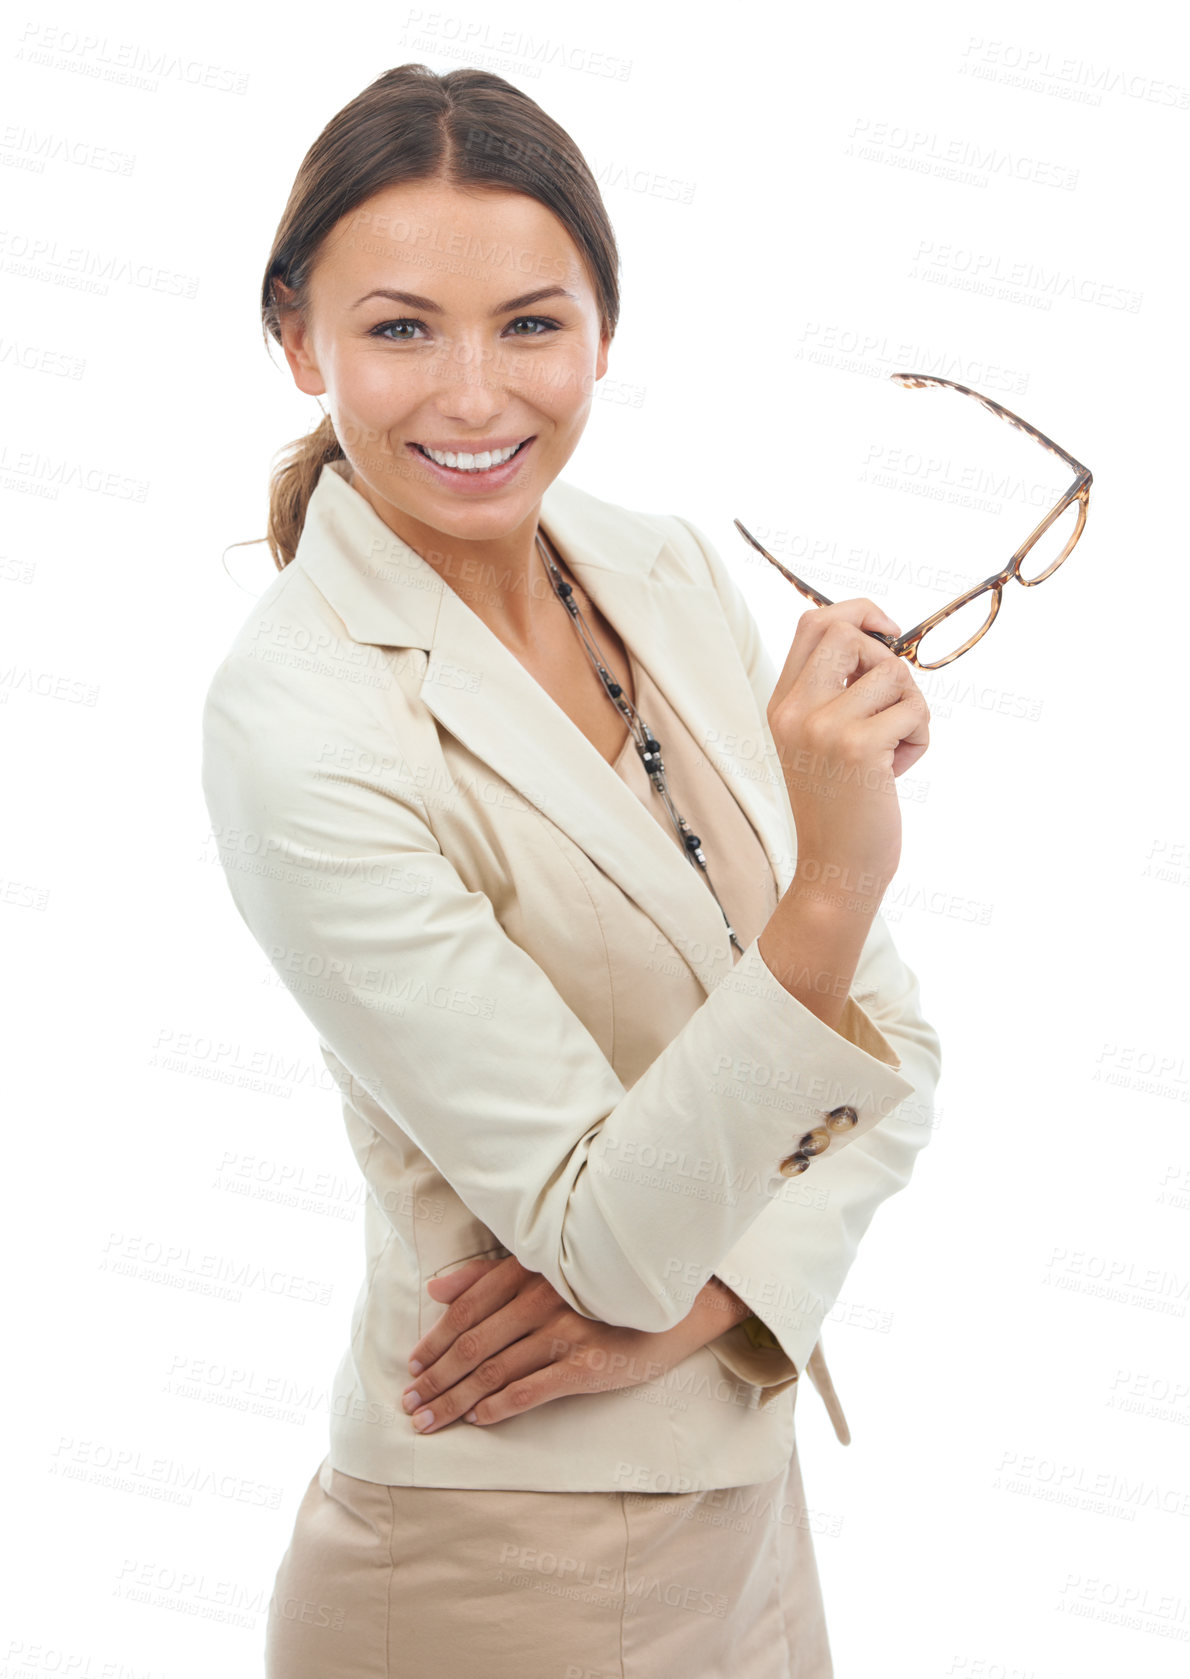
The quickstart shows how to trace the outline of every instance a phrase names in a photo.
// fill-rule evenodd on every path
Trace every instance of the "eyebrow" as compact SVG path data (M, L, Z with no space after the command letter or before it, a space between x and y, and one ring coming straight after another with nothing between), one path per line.
M444 312L441 305L421 295L387 288L377 288L356 301L350 308L356 309L373 298L384 298L429 313L439 314ZM491 318L523 308L552 297L564 297L576 302L580 301L575 294L559 286L550 286L532 291L497 305L490 312Z

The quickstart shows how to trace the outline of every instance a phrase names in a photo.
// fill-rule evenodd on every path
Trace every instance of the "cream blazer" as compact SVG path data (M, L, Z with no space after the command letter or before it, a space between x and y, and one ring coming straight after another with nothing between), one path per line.
M724 920L703 879L581 731L433 566L392 533L337 464L322 468L295 558L259 596L212 678L203 713L203 789L234 906L312 1026L339 1090L349 1139L365 1179L364 1272L331 1398L329 1462L350 1476L393 1485L670 1492L748 1484L777 1474L792 1454L795 1385L808 1367L847 1439L818 1341L877 1205L904 1186L930 1133L940 1043L920 1011L918 982L876 917L837 1032L804 1007L770 973L754 939L734 965ZM576 576L688 725L755 828L783 894L792 878L797 834L765 711L777 674L740 590L720 557L685 519L625 510L559 479L544 494L540 520ZM425 1283L471 1257L513 1253L581 1314L647 1332L674 1326L713 1273L747 1301L777 1345L762 1347L741 1323L678 1366L633 1388L566 1396L485 1428L459 1421L422 1438L400 1406L411 1348L442 1314ZM810 1166L793 1176L780 1169L812 1130Z

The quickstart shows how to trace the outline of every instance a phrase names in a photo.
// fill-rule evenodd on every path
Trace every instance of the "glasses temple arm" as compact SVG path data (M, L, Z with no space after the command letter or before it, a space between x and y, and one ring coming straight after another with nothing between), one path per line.
M1090 475L1086 466L1025 420L985 395L957 382L938 377L897 371L889 376L904 388L916 388L935 387L952 389L976 400L989 412L1027 434L1072 467L1080 477L1090 483Z

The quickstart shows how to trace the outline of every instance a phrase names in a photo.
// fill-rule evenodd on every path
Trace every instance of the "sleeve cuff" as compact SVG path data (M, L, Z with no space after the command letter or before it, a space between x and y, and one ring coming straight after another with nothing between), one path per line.
M875 1058L884 1061L895 1071L899 1071L902 1061L889 1042L860 1004L849 993L838 1029L840 1034Z
M771 1404L799 1378L798 1371L769 1328L758 1316L754 1315L736 1324L709 1344L711 1351L731 1375L760 1389L759 1407L763 1409Z
M731 1375L760 1389L759 1405L762 1409L771 1404L800 1378L800 1372L772 1328L754 1306L752 1315L740 1321L709 1344L711 1351ZM837 1030L840 1035L896 1072L902 1066L901 1059L861 1005L849 994ZM736 1283L732 1287L751 1306L745 1291ZM757 956L763 965L763 958L757 948Z

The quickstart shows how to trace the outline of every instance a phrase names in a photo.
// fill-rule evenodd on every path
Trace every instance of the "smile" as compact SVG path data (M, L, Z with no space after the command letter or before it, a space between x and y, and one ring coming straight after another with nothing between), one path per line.
M440 467L464 473L481 473L497 468L513 458L532 439L525 439L519 444L502 449L474 454L437 451L420 444L412 445L424 456Z

